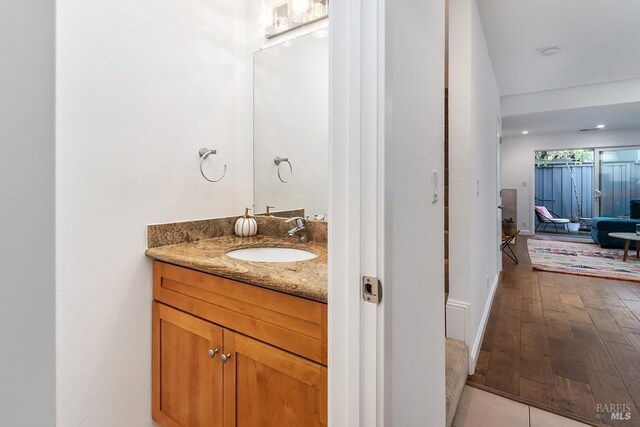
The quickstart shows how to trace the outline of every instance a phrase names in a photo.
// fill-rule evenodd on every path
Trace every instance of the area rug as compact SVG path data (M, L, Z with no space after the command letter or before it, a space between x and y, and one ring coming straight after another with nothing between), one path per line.
M627 262L623 261L623 249L604 249L595 244L529 239L527 243L533 269L553 272L607 278L612 279L640 282L640 259L636 258L636 252L630 249Z

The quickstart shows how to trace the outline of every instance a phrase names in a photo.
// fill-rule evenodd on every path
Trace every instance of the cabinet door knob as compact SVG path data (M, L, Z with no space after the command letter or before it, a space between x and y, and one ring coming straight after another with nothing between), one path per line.
M210 358L214 358L219 351L219 349L217 348L213 349L209 349L208 351L208 354Z
M223 362L221 363L225 363L231 359L231 354L221 354L220 359Z

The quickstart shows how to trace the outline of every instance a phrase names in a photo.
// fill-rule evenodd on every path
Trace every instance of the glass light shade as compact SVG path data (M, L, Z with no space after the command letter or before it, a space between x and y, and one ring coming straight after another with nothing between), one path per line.
M291 4L292 8L292 12L296 14L301 14L306 13L309 9L309 1L307 0L293 0Z
M273 12L271 8L266 5L264 0L260 6L259 5L258 12L258 22L261 27L265 28L270 27L273 23Z

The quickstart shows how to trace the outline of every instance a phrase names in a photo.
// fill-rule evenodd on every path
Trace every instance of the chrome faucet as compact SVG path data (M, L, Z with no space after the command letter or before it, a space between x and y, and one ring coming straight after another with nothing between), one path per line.
M308 243L308 232L306 227L307 223L306 219L302 217L292 217L284 222L287 223L295 221L295 227L289 230L288 231L288 235L292 237L298 237L298 241L301 243Z

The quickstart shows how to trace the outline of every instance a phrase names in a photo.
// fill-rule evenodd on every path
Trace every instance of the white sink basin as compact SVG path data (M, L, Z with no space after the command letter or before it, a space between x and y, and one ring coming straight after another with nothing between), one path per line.
M229 257L240 260L258 262L271 262L275 263L280 262L293 262L304 261L316 258L316 254L304 250L288 248L265 247L267 248L250 248L235 250L226 253Z

